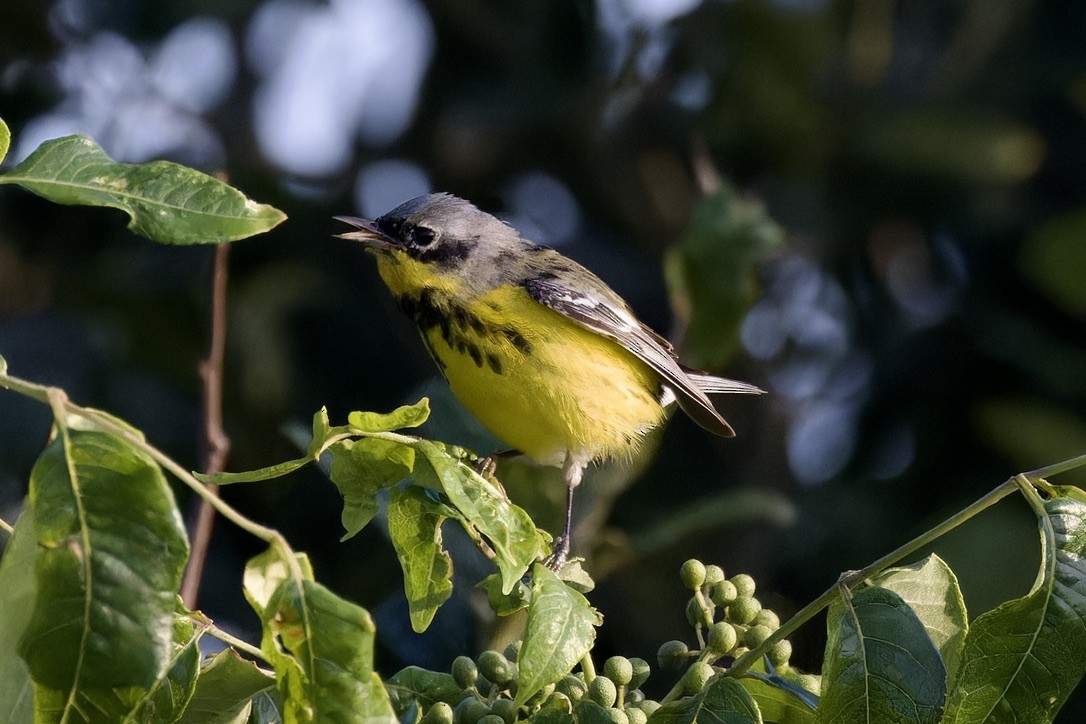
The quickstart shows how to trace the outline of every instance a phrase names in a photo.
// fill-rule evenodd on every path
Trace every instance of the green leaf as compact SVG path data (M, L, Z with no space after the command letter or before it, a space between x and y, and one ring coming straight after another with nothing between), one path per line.
M301 565L292 565L292 555L275 546L249 562L245 576L245 592L262 622L262 650L274 667L286 721L366 721L394 723L396 718L384 686L373 670L374 623L364 609L339 597L312 579L312 571Z
M530 602L531 590L522 581L518 582L511 592L507 594L502 591L502 578L500 573L495 573L488 576L476 586L486 591L490 607L499 616L509 616L516 612L527 608ZM575 586L573 586L575 590L581 590Z
M449 673L431 671L415 666L408 666L389 678L384 684L397 704L397 711L405 711L413 701L426 710L440 700L454 707L462 697L463 690Z
M29 503L16 521L13 533L4 550L0 565L0 649L0 722L23 722L32 720L33 708L33 690L29 671L24 660L17 653L17 646L30 619L37 593L37 581L33 573L39 552L36 542L35 517Z
M11 136L10 131L3 119L0 119L0 163L2 163L8 152L10 145L10 140Z
M82 690L133 687L149 689L168 671L171 661L176 594L188 553L187 539L170 489L159 467L129 443L106 433L64 429L43 453L31 471L30 498L39 552L34 566L38 592L30 621L20 644L20 654L26 660L36 684L75 696Z
M611 717L610 710L589 699L585 698L575 702L573 706L573 720L578 724L614 724L615 720Z
M447 497L468 523L485 536L496 554L494 561L502 575L502 591L509 594L535 560L541 556L543 545L541 535L526 512L512 503L504 493L463 462L454 449L432 441L420 440L414 446L425 457Z
M39 685L35 685L35 706L39 721L69 720L100 722L104 724L147 722L174 722L181 716L194 690L199 668L198 641L204 631L186 616L178 615L174 623L173 654L169 669L150 690L134 687L106 689L81 689L73 693L70 702L68 693Z
M816 711L809 706L790 689L762 679L745 677L739 680L755 701L765 721L777 724L813 724L816 720Z
M1043 561L1037 581L1028 595L1005 603L975 619L968 632L960 668L952 687L944 722L1027 721L1050 721L1086 672L1086 493L1076 488L1057 488L1060 495L1045 502L1039 521Z
M827 616L828 636L823 673L823 684L817 720L821 722L938 722L946 691L946 670L937 650L918 617L897 594L884 588L872 587L834 599Z
M784 232L766 213L762 203L742 197L727 183L722 183L717 194L702 200L696 209L681 245L667 257L665 272L676 315L687 324L683 347L693 365L717 370L726 363L736 348L742 317L758 293L754 266L784 240Z
M181 724L227 724L247 718L252 705L252 698L258 694L275 688L275 677L251 662L243 659L231 649L226 649L203 662L195 690L180 720Z
M522 647L518 657L519 671L516 704L520 706L548 684L554 683L570 672L591 648L595 638L595 627L602 623L602 618L589 604L583 595L567 585L545 566L536 563L533 567L532 593Z
M282 212L270 206L256 203L228 185L210 176L174 163L162 161L140 164L118 163L109 158L97 144L82 136L70 136L45 142L21 163L0 176L0 183L17 184L56 203L72 205L106 206L123 210L131 217L129 227L133 232L162 243L177 244L220 243L245 238L271 229L286 218Z
M392 431L407 428L415 428L424 423L429 416L430 412L428 398L423 398L416 403L400 407L390 413L361 412L357 411L348 414L348 426L353 430L371 433Z
M741 683L732 678L720 677L710 683L708 687L696 695L664 704L650 718L651 724L760 724L763 720L757 704L751 695Z
M376 495L381 489L389 487L404 479L412 472L415 462L415 449L399 442L375 438L363 438L356 440L344 440L329 447L332 458L329 476L345 500L341 520L346 533L340 540L347 540L356 534L372 520L378 509Z
M947 680L951 681L957 671L968 627L968 620L965 605L956 577L947 564L933 553L923 560L910 566L887 569L871 579L871 583L895 592L916 614L939 651L947 671Z
M429 498L428 491L417 486L410 486L405 489L393 488L389 504L388 523L390 536L403 570L405 595L408 601L411 624L414 631L420 633L427 629L438 609L452 595L452 561L442 545L441 524L451 512L448 507Z
M224 472L208 474L197 472L191 473L200 481L208 484L223 485L251 482L259 482L284 476L299 469L312 461L311 457L305 457L287 461L251 471L237 472Z
M738 680L754 699L764 720L776 724L811 724L815 721L819 697L802 686L799 680L799 672L789 667L771 675L766 672L767 659L763 658Z
M1038 228L1026 238L1021 250L1021 263L1024 276L1053 301L1071 313L1086 317L1086 287L1081 283L1086 276L1086 244L1082 243L1086 235L1086 209L1080 209L1051 220Z

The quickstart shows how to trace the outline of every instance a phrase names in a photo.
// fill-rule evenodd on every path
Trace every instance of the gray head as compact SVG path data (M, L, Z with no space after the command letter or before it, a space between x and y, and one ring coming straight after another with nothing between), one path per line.
M467 201L447 193L437 193L414 198L373 220L339 216L334 218L357 227L358 231L338 235L343 238L360 241L376 252L402 252L419 261L447 268L461 266L466 262L475 263L493 258L501 249L510 245L525 244L516 231L495 217L480 210Z

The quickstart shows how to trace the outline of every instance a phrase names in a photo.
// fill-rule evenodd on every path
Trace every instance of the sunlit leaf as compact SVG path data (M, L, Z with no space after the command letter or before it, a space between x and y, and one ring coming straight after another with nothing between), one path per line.
M282 212L270 206L256 203L228 185L210 176L172 162L158 161L141 164L118 163L109 158L97 144L84 136L70 136L45 142L21 163L0 176L0 183L17 184L56 203L75 205L105 206L124 210L131 218L129 227L133 232L162 243L177 244L219 243L245 238L271 229L286 218Z
M441 525L451 511L446 506L431 499L425 489L415 486L410 486L405 489L394 488L391 492L388 515L389 534L404 573L404 585L412 628L420 633L426 630L440 606L452 596L452 560L442 545Z
M502 591L502 579L499 572L488 576L477 585L486 591L490 607L498 616L508 616L520 610L527 608L530 602L531 592L530 588L522 582L518 583L508 595Z
M595 638L595 627L602 623L602 619L583 595L564 583L552 571L540 564L534 564L532 572L533 580L525 634L518 659L519 672L516 702L520 706L548 684L554 683L570 672L591 648Z
M888 569L870 579L872 584L894 591L913 611L924 626L939 652L946 668L948 680L952 680L957 670L968 627L968 619L964 601L955 575L943 560L934 554L913 565Z
M230 724L250 711L252 698L260 692L275 689L275 678L251 662L244 660L232 650L226 649L211 657L202 664L195 690L180 720L181 724Z
M2 163L9 149L11 136L10 131L3 119L0 119L0 163Z
M1050 721L1086 672L1086 493L1076 488L1058 488L1060 495L1044 502L1044 514L1039 521L1042 549L1042 565L1036 584L1026 596L1005 603L975 619L966 638L959 674L953 683L945 717L945 722L1026 721Z
M373 670L374 623L364 609L339 597L312 579L312 571L291 562L298 559L274 546L250 562L245 575L245 592L262 622L262 650L275 669L278 690L287 721L368 721L394 723L396 718L384 686Z
M170 489L158 466L127 442L103 432L63 431L42 454L31 473L30 496L39 551L35 565L37 598L19 649L38 685L75 696L82 690L134 687L149 689L166 673L171 661L176 594L188 553L187 539Z
M193 472L194 477L204 483L222 485L251 482L258 482L272 479L286 475L299 469L313 460L308 457L291 460L254 470L241 472L224 472L208 474L197 472Z
M414 702L427 709L440 700L454 707L462 697L463 691L450 673L430 671L416 666L408 666L386 680L385 685L393 699L398 702L397 708L401 710L406 708L408 702Z
M658 709L649 720L653 724L760 724L763 720L757 704L749 692L735 679L723 677L714 681L701 692L696 695L665 704Z
M382 489L394 485L409 475L415 465L415 449L399 442L373 438L362 438L355 440L345 440L332 445L329 450L331 454L330 478L339 490L345 501L341 517L346 533L341 540L346 540L353 536L372 520L378 509L376 495Z
M426 397L414 404L402 406L389 413L363 412L359 411L351 412L348 416L348 423L350 428L365 432L384 432L417 427L424 423L430 414L429 401Z
M495 562L502 575L502 592L509 593L532 564L541 555L543 543L539 532L525 511L512 503L502 491L461 461L460 457L440 443L423 440L416 443L416 450L424 456L452 505L485 537L496 553Z
M937 650L917 616L897 594L885 588L872 587L837 597L831 605L827 617L828 637L823 672L823 684L817 718L818 722L937 722L944 701L946 688L946 670Z

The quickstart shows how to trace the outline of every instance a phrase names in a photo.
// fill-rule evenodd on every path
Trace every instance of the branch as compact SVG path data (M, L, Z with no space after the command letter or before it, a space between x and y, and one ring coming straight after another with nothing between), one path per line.
M223 377L226 331L226 294L228 278L228 244L221 244L216 247L211 294L210 346L207 358L201 362L199 369L203 389L202 468L205 473L214 474L224 470L231 443L223 427L222 417ZM187 570L179 592L187 608L195 609L204 567L208 552L216 511L207 498L201 498L192 532L192 549ZM209 486L208 490L216 497L220 494L218 486Z

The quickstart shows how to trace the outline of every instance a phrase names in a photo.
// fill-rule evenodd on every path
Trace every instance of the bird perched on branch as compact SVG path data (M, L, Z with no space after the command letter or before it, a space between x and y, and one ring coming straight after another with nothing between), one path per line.
M426 348L461 403L505 444L538 463L562 467L568 490L564 532L556 543L552 563L562 563L570 548L573 492L589 462L632 456L646 432L662 423L673 401L702 428L729 438L735 433L707 396L724 393L761 394L756 386L689 369L680 364L670 343L638 320L627 304L595 274L554 250L530 242L501 220L450 194L439 193L414 198L374 220L342 216L336 218L358 229L338 236L360 242L377 257L380 276L418 328Z

